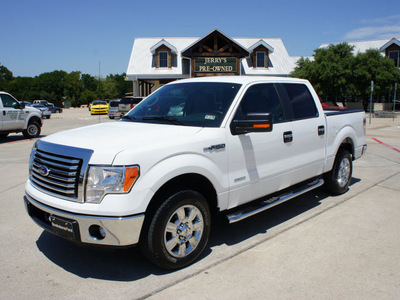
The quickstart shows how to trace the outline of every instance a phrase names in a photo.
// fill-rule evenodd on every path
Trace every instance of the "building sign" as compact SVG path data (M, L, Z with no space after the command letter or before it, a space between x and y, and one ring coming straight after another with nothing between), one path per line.
M218 73L237 73L237 58L231 57L196 57L194 60L194 65L195 72Z

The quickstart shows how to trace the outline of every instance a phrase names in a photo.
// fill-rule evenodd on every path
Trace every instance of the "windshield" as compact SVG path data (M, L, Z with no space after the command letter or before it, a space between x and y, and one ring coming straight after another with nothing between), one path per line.
M141 102L123 118L123 121L145 122L206 127L219 127L240 87L241 84L225 83L195 82L193 83L185 83L166 85L151 95Z
M92 105L107 105L107 102L103 101L95 101L95 103L94 101Z

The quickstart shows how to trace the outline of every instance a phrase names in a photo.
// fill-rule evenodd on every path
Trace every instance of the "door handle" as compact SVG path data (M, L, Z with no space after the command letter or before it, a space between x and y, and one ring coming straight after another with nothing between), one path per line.
M6 112L7 111L3 110L3 115L6 116Z
M293 135L292 131L286 131L288 132L284 132L283 135L283 139L284 143L288 143L293 141Z
M318 135L320 136L325 134L325 127L322 125L323 126L319 126L318 129Z

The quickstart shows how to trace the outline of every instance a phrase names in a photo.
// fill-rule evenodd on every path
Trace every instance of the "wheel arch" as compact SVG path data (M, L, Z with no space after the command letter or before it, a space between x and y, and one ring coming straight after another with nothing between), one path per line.
M36 121L37 122L39 123L40 127L42 127L42 122L41 118L40 118L36 116L33 116L28 120L27 125L28 127L28 123L29 124Z
M146 210L145 216L152 216L155 211L164 200L173 193L180 190L185 189L190 189L198 192L203 195L207 202L210 208L211 213L214 214L218 211L218 206L217 195L216 190L210 180L204 176L196 173L187 173L175 177L171 179L162 185L156 192L152 198Z
M355 149L354 148L354 144L353 140L349 137L346 137L341 143L336 152L335 158L336 157L340 150L346 150L350 153L352 160L356 159L354 157L354 153Z

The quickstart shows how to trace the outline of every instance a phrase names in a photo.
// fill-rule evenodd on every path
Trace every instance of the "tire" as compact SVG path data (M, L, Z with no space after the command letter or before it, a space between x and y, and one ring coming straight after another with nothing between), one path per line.
M40 124L36 121L32 121L30 122L29 123L27 129L23 130L23 134L25 138L35 138L39 136L41 131Z
M349 185L351 181L353 167L352 162L352 158L350 152L344 149L340 149L337 154L334 162L333 169L329 172L325 174L324 178L325 182L325 186L329 192L333 194L338 195L345 193L348 189Z
M114 116L109 116L110 119L114 119Z
M155 212L149 224L145 229L146 230L142 236L141 245L142 251L146 257L158 266L164 269L177 269L182 268L194 262L200 256L207 244L211 226L211 219L209 207L207 202L202 195L195 191L191 190L183 190L175 193L167 199L162 204Z
M51 116L45 116L46 119L50 119Z

